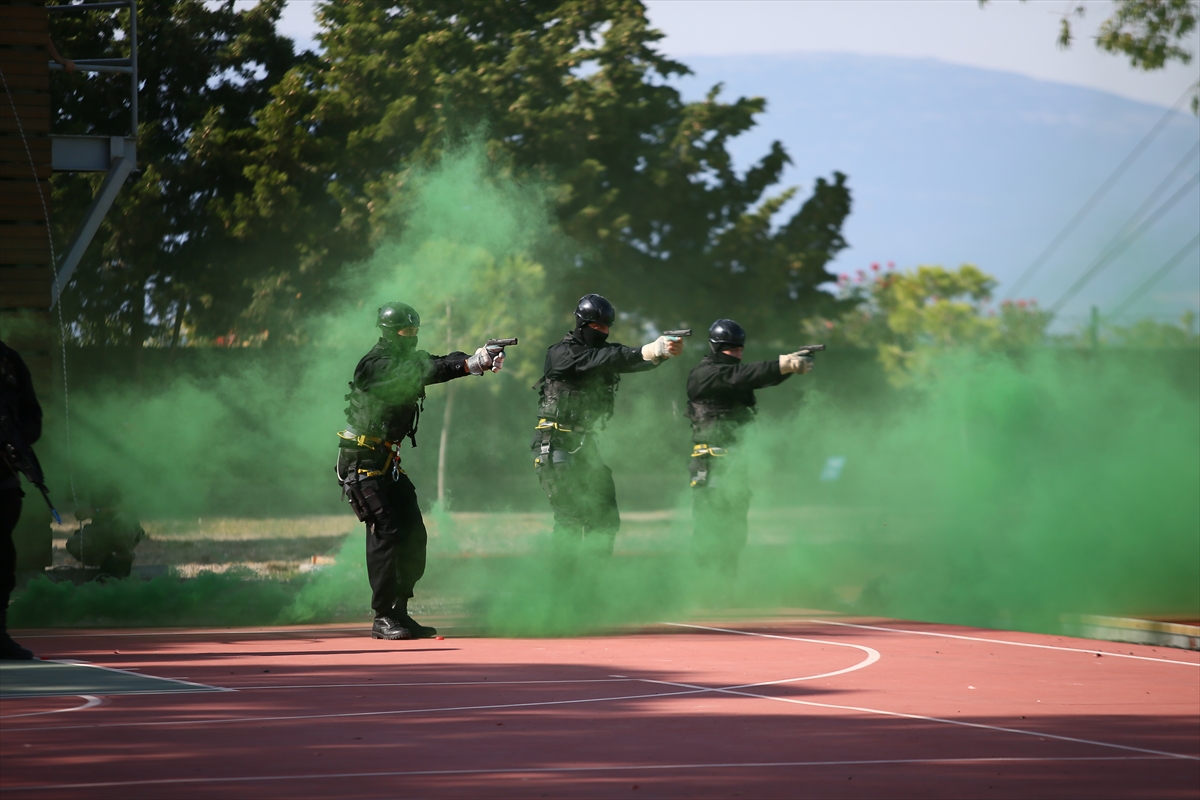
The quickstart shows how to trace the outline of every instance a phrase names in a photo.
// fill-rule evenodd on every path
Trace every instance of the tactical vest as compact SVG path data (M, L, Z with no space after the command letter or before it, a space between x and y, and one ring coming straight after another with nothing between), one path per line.
M731 438L739 427L753 420L757 410L753 407L740 404L723 403L710 400L688 401L687 415L692 424L694 437L714 440L713 444L727 444L727 439Z
M548 380L543 378L534 388L540 392L539 417L556 423L562 428L586 433L598 425L601 429L614 413L616 392L620 382L620 374L607 373L587 381Z
M380 399L356 387L354 383L350 382L350 392L343 398L350 403L345 410L348 428L351 432L394 442L398 442L408 436L413 447L417 445L415 437L418 429L420 416L426 395L424 387L414 402L398 406L391 406Z

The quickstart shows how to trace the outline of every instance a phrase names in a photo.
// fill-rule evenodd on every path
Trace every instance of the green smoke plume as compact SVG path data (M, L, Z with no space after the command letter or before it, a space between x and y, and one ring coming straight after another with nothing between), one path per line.
M405 451L405 465L427 503L436 484L437 438L449 418L448 474L454 505L477 516L431 509L431 564L413 608L457 614L459 623L490 633L559 635L704 612L719 593L690 567L689 427L684 416L686 370L703 354L701 336L682 358L622 380L616 415L600 438L626 516L613 560L580 559L569 569L549 537L548 505L537 486L528 449L537 400L528 387L540 370L545 347L562 335L571 310L547 308L545 283L570 265L570 249L548 220L540 188L517 185L494 170L476 146L449 155L436 170L407 173L395 199L397 234L385 235L374 259L347 272L345 310L313 321L306 346L265 350L233 369L201 362L159 386L107 386L75 402L77 474L117 475L128 501L146 517L338 509L332 466L345 386L356 361L374 342L374 309L389 299L412 303L424 314L421 346L435 353L474 348L489 336L521 336L503 373L431 388L417 451ZM1029 351L1022 355L947 352L905 388L890 387L864 354L831 350L818 357L817 371L759 392L762 413L741 447L755 486L750 535L733 601L744 608L809 607L904 618L1058 631L1062 614L1200 615L1200 400L1195 353ZM331 568L288 583L229 575L72 587L36 581L13 603L12 624L205 624L317 622L366 616L368 596L359 524ZM619 319L611 339L635 346L647 337ZM452 386L465 389L449 417L445 401ZM633 287L595 287L616 302ZM757 346L746 357L773 358L782 349Z

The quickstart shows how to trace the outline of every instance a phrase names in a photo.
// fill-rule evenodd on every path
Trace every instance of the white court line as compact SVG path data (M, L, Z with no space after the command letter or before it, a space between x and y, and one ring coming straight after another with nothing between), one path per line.
M9 728L5 732L30 731L51 731L81 729L148 727L172 727L198 725L326 719L396 716L416 714L487 710L506 710L511 709L646 699L702 693L718 690L705 688L698 688L682 691L607 697L454 707L439 707L362 712L350 712L323 714L183 720L150 722L109 723L73 726L51 726L28 728Z
M39 716L85 710L100 705L102 702L101 698L90 695L77 695L86 701L83 705L49 711L35 712L0 716L0 720L5 720L26 717ZM35 696L31 695L21 699L28 699Z
M349 688L394 687L466 686L544 685L551 684L564 684L630 682L635 679L619 677L600 679L531 680L525 681L486 681L436 682L383 683L370 682L366 683L296 685L253 685L237 687L240 692L260 690L295 689Z
M75 632L44 634L20 634L20 639L89 638L134 637L215 635L228 636L274 634L288 634L357 631L362 632L369 630L369 625L364 625L348 627L336 627L309 629L285 629L263 628L259 629L241 628L232 628L205 630L181 630L177 629L167 630L112 632L101 631L93 632Z
M52 663L57 663L72 666L81 666L128 676L154 680L193 687L198 691L227 692L233 692L238 690L222 687L217 687L181 679L163 677L99 665L89 662L71 659L40 659ZM157 692L152 691L122 692L122 694L157 694L170 692Z
M796 682L813 678L794 679L720 688L712 691L808 706L852 711L942 723L967 727L1101 746L1166 757L1200 761L1198 757L1187 755L1039 732L906 713L859 707L823 703L757 694L740 690L762 686ZM774 639L782 639L809 642L820 641L805 638L676 623L664 623L669 625ZM845 645L875 653L875 658L867 660L852 668L828 674L833 675L840 674L867 666L877 660L879 654L871 648L859 645ZM643 682L685 688L701 688L691 684L647 679L637 679Z
M792 768L799 767L857 767L915 765L942 765L1009 764L1089 762L1103 762L1171 760L1160 756L1121 756L1117 757L1000 757L889 759L771 762L622 765L571 767L546 767L368 772L350 773L263 775L252 776L179 778L44 785L9 786L0 788L1 792L126 787L164 785L229 783L389 777L558 774L668 771L679 770Z
M866 653L867 657L862 661L849 667L823 674L765 682L761 682L726 688L742 688L814 680L853 672L878 662L881 658L880 653L871 647L855 644L781 635L750 632L733 629L718 628L685 623L672 623L668 622L663 624L671 626L765 638L812 643L857 649Z
M718 691L722 689L691 686L688 691L600 698L441 708L407 709L381 711L263 717L96 724L91 726L60 726L10 730L66 730L79 728L148 727L275 721L368 717L461 711L492 710L655 698ZM679 624L681 626L723 632L851 648L866 652L866 658L851 667L823 674L741 685L730 688L749 688L810 680L842 674L864 668L880 660L880 654L872 648L861 645L767 634L750 633L734 630ZM485 685L501 685L500 683L476 682ZM416 683L411 685L446 685Z
M816 619L806 619L805 622L878 631L956 639L994 644L998 644L1088 654L1099 654L1106 657L1114 657L1147 661L1159 663L1167 663L1200 667L1200 662L1179 661L1171 659L1141 656L1104 651L1029 643L935 632L901 629Z

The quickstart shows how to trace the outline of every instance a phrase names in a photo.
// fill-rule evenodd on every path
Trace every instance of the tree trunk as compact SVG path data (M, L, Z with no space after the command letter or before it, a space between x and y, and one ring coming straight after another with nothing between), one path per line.
M446 402L443 417L443 424L440 436L437 475L437 501L440 507L445 511L445 473L449 430L451 425L452 418L454 394L457 387L455 383L451 382L446 385ZM452 352L452 315L451 306L447 302L446 309L446 320L447 352Z
M446 385L446 401L443 418L443 424L441 432L439 446L437 480L437 500L440 506L445 510L445 474L448 439L448 434L451 426L454 396L458 385L452 382Z

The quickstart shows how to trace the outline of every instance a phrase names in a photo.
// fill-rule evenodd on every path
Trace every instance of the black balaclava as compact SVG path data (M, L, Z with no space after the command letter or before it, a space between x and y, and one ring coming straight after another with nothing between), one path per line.
M577 326L577 334L586 345L590 347L598 347L604 344L608 338L609 334L596 329L585 323Z
M419 336L400 336L391 331L385 330L385 336L388 340L391 347L400 354L406 356L412 354L416 350Z

